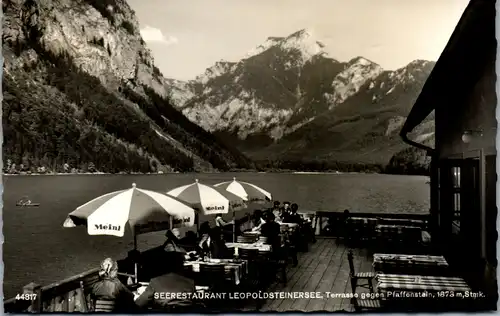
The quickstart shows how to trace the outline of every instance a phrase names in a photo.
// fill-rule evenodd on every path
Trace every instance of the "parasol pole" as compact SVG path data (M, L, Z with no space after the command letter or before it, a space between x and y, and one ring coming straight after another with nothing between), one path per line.
M137 258L134 258L134 274L135 282L137 285L138 281L138 269ZM134 231L134 252L138 251L137 250L137 236Z
M233 243L236 242L236 234L235 225L236 227L235 220L235 211L233 207L233 226L232 224L233 228Z

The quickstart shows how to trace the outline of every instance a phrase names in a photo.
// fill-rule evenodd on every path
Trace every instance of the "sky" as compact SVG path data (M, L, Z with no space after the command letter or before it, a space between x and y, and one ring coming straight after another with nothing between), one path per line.
M451 35L469 0L265 0L128 0L129 4L136 13L141 29L141 33L148 46L152 50L155 63L165 77L183 80L193 79L219 60L238 61L247 53L271 36L286 36L302 29L307 29L312 31L316 39L326 45L325 50L331 57L344 62L358 56L363 56L381 65L384 69L393 70L404 66L416 59L437 60Z

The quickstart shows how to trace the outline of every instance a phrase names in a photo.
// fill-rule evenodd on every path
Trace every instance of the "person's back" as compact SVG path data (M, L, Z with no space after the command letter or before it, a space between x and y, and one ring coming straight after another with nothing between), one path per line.
M260 230L260 229L265 222L265 221L263 218L264 215L263 215L261 210L255 210L253 215L252 222L252 229L253 231Z
M209 248L211 255L212 258L221 259L231 258L231 254L225 243L222 231L220 228L213 228L210 234L210 238L211 242Z
M267 238L267 242L273 246L274 247L279 247L281 243L280 234L280 226L279 224L275 222L275 218L274 214L270 213L268 213L266 217L266 223L262 225L261 230L261 234L262 236Z
M133 293L124 285L121 282L117 277L118 267L116 262L110 258L106 258L101 264L101 269L99 273L100 279L93 285L91 295L95 308L94 312L122 312L129 311L134 306Z
M156 310L171 311L185 311L194 305L190 295L195 292L195 284L193 280L182 275L183 259L181 255L177 254L169 254L169 263L170 271L167 273L158 277L151 279L145 291L139 296L135 302L140 308L152 308Z
M281 205L279 201L275 201L273 206L274 207L268 210L270 211L274 214L276 219L280 219L281 218L283 214L282 213Z
M299 214L297 213L298 209L298 205L295 203L291 206L290 210L287 214L284 219L284 222L289 223L294 223L299 224L303 221L302 220Z
M178 236L176 236L172 230L167 230L165 237L167 238L163 245L164 250L167 252L179 252L186 253L186 250L180 246L179 245L180 240L179 242Z

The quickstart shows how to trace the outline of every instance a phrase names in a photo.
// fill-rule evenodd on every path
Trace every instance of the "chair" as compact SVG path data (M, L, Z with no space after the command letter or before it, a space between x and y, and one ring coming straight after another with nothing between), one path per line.
M239 257L242 259L247 261L248 267L248 274L246 282L249 287L253 288L257 288L260 284L259 261L258 262L259 254L258 249L249 249L239 248Z
M216 289L222 288L226 280L226 273L224 265L216 265L200 264L200 268L199 277L195 285L210 287L208 288L218 290Z
M259 253L258 249L249 249L239 248L239 257L242 259L250 261L256 259Z
M355 311L368 310L373 310L377 309L379 310L383 307L380 301L381 300L369 299L363 299L359 300L353 297L351 302L354 306Z
M256 237L254 236L244 235L240 235L242 236L237 236L237 242L240 243L254 243L256 239Z
M274 267L273 271L274 270L277 276L281 271L281 282L286 285L287 283L287 275L286 271L287 267L287 264L290 248L289 246L284 246L279 249L279 250L272 253L270 259L269 257L269 261Z
M219 292L223 292L225 287L228 283L226 281L226 273L224 265L216 265L200 264L200 271L197 278L195 280L195 284L197 288L202 288L204 293L205 291L215 293ZM217 299L208 299L206 300L202 299L201 303L205 303L207 307L212 308L216 308L220 305L220 301Z
M352 250L349 250L348 256L348 260L350 271L350 276L352 291L353 294L356 293L356 288L359 287L364 287L369 289L371 294L372 292L373 294L373 279L376 275L372 272L355 272L355 270L353 260L353 255ZM366 280L368 284L358 284L359 279L360 280Z
M106 312L110 313L114 311L115 305L115 301L113 300L95 300L94 305L94 312Z
M369 289L370 293L373 293L373 279L376 275L372 272L355 272L353 260L353 255L352 250L349 250L348 256L348 260L350 271L350 278L352 293L355 294L357 287L364 287ZM351 303L353 304L356 311L359 311L363 309L377 309L381 308L380 300L366 299L359 300L354 297L351 299ZM368 284L358 284L358 280L366 280Z

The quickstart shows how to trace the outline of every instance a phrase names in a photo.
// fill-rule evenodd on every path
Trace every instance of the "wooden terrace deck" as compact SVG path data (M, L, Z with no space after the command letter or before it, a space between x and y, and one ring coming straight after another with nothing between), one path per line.
M300 311L306 312L319 311L354 311L349 298L326 298L325 292L329 292L337 294L352 294L349 277L349 266L347 258L348 248L342 242L332 238L321 238L320 236L315 244L311 244L308 252L298 254L298 258L299 262L297 267L289 266L287 274L288 281L286 285L281 283L275 283L267 290L270 292L274 291L285 292L322 292L324 299L315 298L311 299L283 299L269 300L258 310L268 312L274 311L277 312ZM373 271L372 264L373 260L372 253L367 249L353 249L355 268L359 271ZM357 287L357 293L369 290Z

